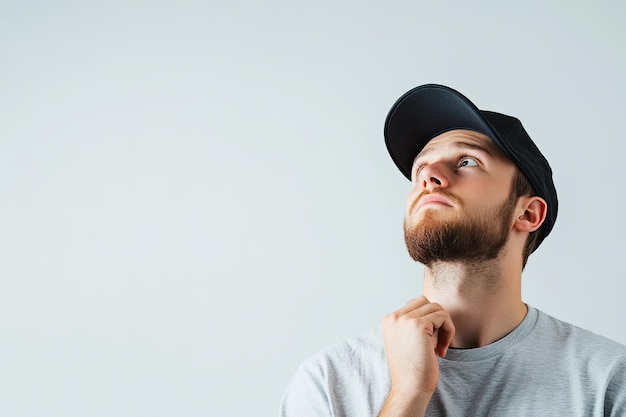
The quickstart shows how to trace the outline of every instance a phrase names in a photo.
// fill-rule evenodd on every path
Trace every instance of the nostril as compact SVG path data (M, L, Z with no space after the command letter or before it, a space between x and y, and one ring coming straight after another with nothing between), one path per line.
M434 177L431 177L431 181L435 182L437 185L441 185L441 181L438 179Z

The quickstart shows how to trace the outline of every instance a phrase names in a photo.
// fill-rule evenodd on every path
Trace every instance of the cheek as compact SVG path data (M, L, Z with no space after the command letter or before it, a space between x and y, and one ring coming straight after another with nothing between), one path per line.
M406 204L406 212L409 213L410 208L418 197L420 193L420 188L414 185L413 185L408 194Z
M509 201L509 193L501 190L494 190L493 186L492 188L486 187L488 188L477 190L472 199L472 205L479 210L484 212L493 210L497 208L501 207Z

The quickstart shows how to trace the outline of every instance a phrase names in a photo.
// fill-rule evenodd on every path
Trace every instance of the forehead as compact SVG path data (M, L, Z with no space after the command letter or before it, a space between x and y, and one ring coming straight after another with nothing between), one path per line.
M430 140L416 157L415 160L422 158L435 153L459 150L461 149L474 150L485 153L492 158L512 162L504 153L490 138L483 134L475 131L467 130L451 130L437 136Z

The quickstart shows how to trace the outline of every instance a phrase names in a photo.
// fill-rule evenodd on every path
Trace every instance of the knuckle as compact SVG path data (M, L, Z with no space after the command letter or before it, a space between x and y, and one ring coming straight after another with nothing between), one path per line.
M387 325L389 325L393 323L398 321L399 317L399 314L396 312L392 313L391 313L383 317L382 322L384 326Z
M431 327L431 321L428 319L424 317L418 317L410 320L410 324L411 323L413 327L418 328Z

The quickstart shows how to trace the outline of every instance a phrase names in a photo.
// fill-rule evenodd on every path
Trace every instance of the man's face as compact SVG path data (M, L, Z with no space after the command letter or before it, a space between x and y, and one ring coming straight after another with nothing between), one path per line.
M404 225L406 243L411 257L427 266L436 261L482 261L496 258L507 241L513 225L513 214L518 200L511 196L512 180L516 167L491 139L482 134L466 130L454 130L440 135L431 140L416 158L412 170L412 186L407 201L407 208Z

